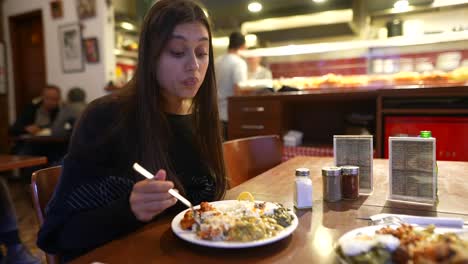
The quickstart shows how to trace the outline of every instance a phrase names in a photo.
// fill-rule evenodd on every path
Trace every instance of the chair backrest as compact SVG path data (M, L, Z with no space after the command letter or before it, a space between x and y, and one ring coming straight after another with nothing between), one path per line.
M229 179L229 187L232 188L247 180L252 178L264 172L281 163L282 159L282 153L283 145L278 135L270 135L266 136L260 136L244 138L227 141L223 143L223 152L226 169Z
M32 174L31 187L32 198L37 217L40 225L42 225L44 221L44 217L45 209L54 192L56 186L59 180L59 178L62 169L61 166L52 167L43 169L36 171ZM46 254L46 259L48 264L52 264L59 263L59 259L58 256L51 254Z

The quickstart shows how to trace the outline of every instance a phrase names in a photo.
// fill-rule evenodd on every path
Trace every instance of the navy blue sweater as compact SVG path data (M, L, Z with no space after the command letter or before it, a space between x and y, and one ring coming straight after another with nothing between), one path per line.
M136 219L130 208L129 198L134 182L144 179L131 170L134 159L129 156L128 146L132 144L132 139L121 136L126 133L116 133L112 131L115 123L120 117L119 104L112 97L108 96L95 100L82 115L72 137L68 153L64 158L61 177L54 194L47 207L45 221L38 234L38 246L45 251L54 254L60 254L64 261L68 261L110 241L132 232L144 224ZM168 115L167 116L173 137L169 144L169 157L176 174L181 181L189 199L196 205L200 202L213 200L215 190L214 181L202 164L198 152L193 144L190 115Z

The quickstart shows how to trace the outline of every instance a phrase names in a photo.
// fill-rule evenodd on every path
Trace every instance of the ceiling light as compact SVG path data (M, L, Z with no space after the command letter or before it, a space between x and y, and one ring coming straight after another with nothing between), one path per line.
M326 1L327 0L313 0L313 2L318 3L322 3Z
M403 12L408 10L409 8L409 4L408 0L399 0L394 3L394 7L395 11L399 12Z
M130 31L135 29L135 26L132 24L128 22L122 22L121 21L120 26L123 28L127 30L131 30Z
M258 2L251 2L250 4L249 2L248 9L249 11L254 13L258 12L262 10L262 4Z

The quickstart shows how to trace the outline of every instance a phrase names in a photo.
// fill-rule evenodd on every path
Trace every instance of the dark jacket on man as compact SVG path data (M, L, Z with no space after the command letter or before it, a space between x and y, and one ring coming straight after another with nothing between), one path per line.
M10 128L10 135L14 136L18 136L23 134L27 134L27 130L26 132L24 127L35 124L36 118L37 113L40 108L42 104L42 100L35 100L26 106L22 113L18 115L17 119L14 124ZM40 128L46 128L51 126L57 116L59 111L59 107L49 112L49 116L50 122L48 126L44 126Z

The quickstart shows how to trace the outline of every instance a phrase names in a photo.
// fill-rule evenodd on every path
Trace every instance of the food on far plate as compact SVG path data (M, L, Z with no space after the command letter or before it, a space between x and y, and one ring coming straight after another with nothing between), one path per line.
M194 210L200 223L195 222L192 210L187 210L183 218L180 222L181 229L190 230L195 233L197 237L204 240L240 242L246 242L260 240L276 236L280 232L292 224L294 218L288 210L280 204L267 202L258 202L247 200L237 200L230 203L213 205L207 202L202 202L199 209Z
M434 232L435 226L430 226L424 229L411 226L412 225L403 224L396 228L387 226L375 231L375 234L358 234L355 236L340 240L337 250L338 255L347 263L393 263L397 264L404 263L422 264L439 263L468 263L468 242L461 239L453 233L438 234Z

